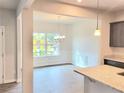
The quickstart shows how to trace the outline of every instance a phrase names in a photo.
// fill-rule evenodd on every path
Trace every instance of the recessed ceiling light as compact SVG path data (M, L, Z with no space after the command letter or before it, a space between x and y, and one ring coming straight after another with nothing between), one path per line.
M81 3L83 1L81 0L77 0L77 2Z

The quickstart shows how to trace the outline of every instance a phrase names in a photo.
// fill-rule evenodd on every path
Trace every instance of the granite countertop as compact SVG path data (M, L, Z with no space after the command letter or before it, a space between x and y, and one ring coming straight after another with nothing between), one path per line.
M118 75L118 73L120 73L124 72L124 69L119 68L111 66L105 65L101 65L101 66L86 68L79 68L75 69L75 73L76 72L89 78L104 84L121 92L124 92L124 76Z
M105 56L104 59L112 60L120 62L123 62L124 64L124 56L116 55L111 55L109 56Z

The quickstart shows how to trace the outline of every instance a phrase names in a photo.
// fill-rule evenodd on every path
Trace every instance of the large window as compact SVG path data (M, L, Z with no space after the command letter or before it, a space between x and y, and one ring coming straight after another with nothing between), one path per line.
M52 56L56 56L59 55L59 42L56 41L55 38L56 37L59 35L55 33L33 33L33 56L36 57Z

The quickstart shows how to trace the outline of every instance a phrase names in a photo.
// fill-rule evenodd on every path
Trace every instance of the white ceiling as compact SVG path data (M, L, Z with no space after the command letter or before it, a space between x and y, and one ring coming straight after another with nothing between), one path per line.
M16 9L18 5L21 0L0 0L0 8L12 9Z
M124 0L99 0L100 2L100 9L108 11L116 11L124 9ZM96 1L98 0L82 0L82 2L80 3L76 1L78 0L54 0L56 1L64 3L71 4L83 7L94 8L96 8ZM21 0L0 0L0 8L15 9L16 9L18 5Z
M88 20L94 20L92 19L85 19L87 18L83 19L85 18L73 17L67 16L59 15L48 13L41 12L37 11L34 11L33 14L33 20L36 22L42 22L53 23L57 24L56 23L68 24L72 24L82 22Z
M124 9L124 0L99 0L100 4L100 9L108 11L116 11ZM78 0L55 0L57 1L69 4L77 5L82 7L95 8L96 8L97 0L82 0L82 2L80 3L76 1Z

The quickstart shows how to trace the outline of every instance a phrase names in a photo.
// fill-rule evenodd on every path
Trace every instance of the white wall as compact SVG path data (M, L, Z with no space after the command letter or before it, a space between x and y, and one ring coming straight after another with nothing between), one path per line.
M53 23L38 21L34 20L34 32L38 32L49 33L57 33L61 35L65 35L66 37L65 39L60 42L60 49L59 53L60 52L58 56L54 56L42 57L34 57L34 67L43 66L50 65L61 64L68 63L72 63L72 52L71 54L72 50L71 51L72 47L72 43L71 39L72 40L71 36L70 32L71 34L71 28L72 26L68 24L61 24L61 25L58 23ZM58 24L60 28L61 27L60 29L59 27L60 31L58 31Z
M118 11L120 12L115 12L108 15L104 15L102 18L102 30L101 43L102 41L101 46L101 59L102 63L103 61L104 56L113 55L124 56L124 48L114 47L110 47L109 44L110 40L109 42L110 36L110 23L113 22L120 21L124 21L124 11Z
M103 65L104 61L105 60L103 60L106 55L112 55L113 53L113 52L110 46L109 45L109 36L110 32L109 34L110 30L110 24L109 23L111 22L112 16L111 14L104 15L103 13L102 20L101 18L102 22L101 25L102 23L101 28L101 34L102 32L101 37L101 52L100 56L101 56L100 60Z
M5 83L12 82L16 80L16 11L4 9L0 9L0 18L1 16L0 21L0 25L5 26L6 31L5 32Z
M23 93L33 93L33 57L32 53L33 45L32 47L33 43L32 40L33 40L32 36L33 30L33 12L32 8L28 9L24 9L22 13L22 21L23 19L22 24L22 29L23 27L22 32L23 30L22 35L22 53L23 69Z
M115 13L114 13L113 17L111 21L112 22L124 21L124 11L120 11ZM124 56L124 47L118 48L120 47L113 48L115 47L111 48L112 51L114 55L119 55Z
M99 64L100 50L100 36L94 36L94 32L96 28L96 20L94 19L85 19L80 22L73 24L72 28L73 32L73 53L72 51L73 55L73 62L76 66L85 67L91 66L95 66Z
M17 18L17 80L18 82L22 82L22 14L20 14Z

